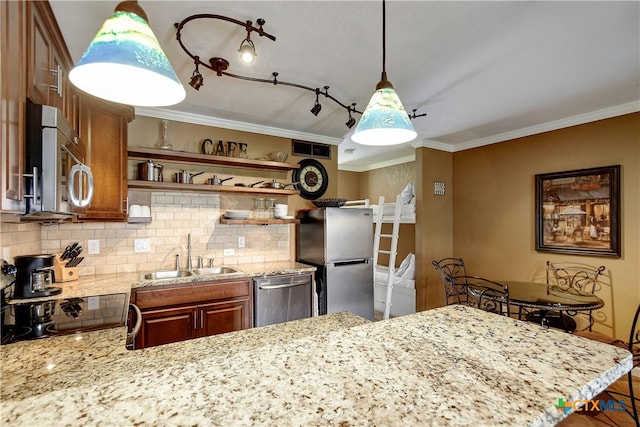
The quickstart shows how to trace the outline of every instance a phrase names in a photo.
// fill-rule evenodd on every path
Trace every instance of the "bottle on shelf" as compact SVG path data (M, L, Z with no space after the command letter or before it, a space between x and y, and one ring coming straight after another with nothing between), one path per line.
M161 123L161 131L159 140L156 146L156 148L166 150L172 150L172 146L168 137L168 125L169 121L167 120L162 120Z

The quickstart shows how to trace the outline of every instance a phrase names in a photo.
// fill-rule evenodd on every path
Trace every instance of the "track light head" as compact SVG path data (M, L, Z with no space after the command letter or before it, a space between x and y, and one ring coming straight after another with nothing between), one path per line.
M312 111L310 112L316 116L317 116L319 112L320 112L322 107L320 103L316 101L316 102L310 111Z
M350 117L348 121L344 124L350 129L355 125L356 121L353 117Z
M195 57L195 67L196 67L192 75L189 85L193 87L195 90L199 90L200 87L203 86L203 78L198 68L199 61L199 57Z
M255 50L255 46L249 37L249 34L247 34L247 38L243 40L238 51L240 53L242 61L248 64L249 63L253 62L256 55Z

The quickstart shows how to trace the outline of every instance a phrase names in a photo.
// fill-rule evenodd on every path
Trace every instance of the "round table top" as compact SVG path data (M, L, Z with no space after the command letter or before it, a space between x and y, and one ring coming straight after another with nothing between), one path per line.
M508 286L509 292L509 299L511 303L526 307L544 310L593 310L598 309L604 306L604 301L595 295L582 295L558 289L547 288L547 283L513 281L500 281Z

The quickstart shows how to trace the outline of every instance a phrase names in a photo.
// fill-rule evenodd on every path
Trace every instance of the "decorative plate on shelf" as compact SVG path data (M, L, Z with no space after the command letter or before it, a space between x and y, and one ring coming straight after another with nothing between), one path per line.
M295 216L289 215L286 215L282 216L278 216L275 218L279 219L288 220L295 219Z
M312 200L312 202L315 206L320 208L325 207L339 207L343 206L346 202L346 199L338 198L329 198L325 199L320 199Z
M240 210L229 210L224 213L225 218L229 219L240 220L244 220L249 219L251 213L250 211Z

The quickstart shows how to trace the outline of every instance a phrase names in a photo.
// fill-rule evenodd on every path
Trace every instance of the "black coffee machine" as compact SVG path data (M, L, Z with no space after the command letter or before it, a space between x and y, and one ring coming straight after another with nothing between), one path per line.
M13 297L18 299L45 297L62 293L62 288L50 286L55 282L54 271L53 271L55 255L44 255L27 255L14 257L16 272Z

